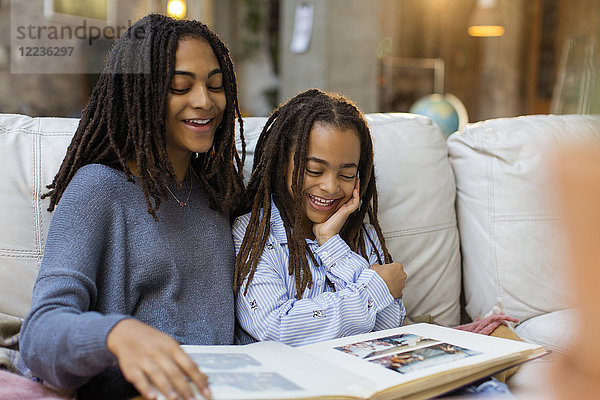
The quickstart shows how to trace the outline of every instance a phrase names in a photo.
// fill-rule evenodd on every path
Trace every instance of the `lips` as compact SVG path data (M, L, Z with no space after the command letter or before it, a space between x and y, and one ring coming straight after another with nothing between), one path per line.
M307 197L312 207L316 209L325 211L330 210L335 207L339 200L340 199L329 199L314 195L310 194L307 194Z
M199 126L204 126L211 122L213 120L210 118L206 118L208 119L185 119L182 121L186 124L194 125Z
M203 133L211 130L212 124L215 118L197 118L193 119L182 119L181 122L188 128L194 131L199 133Z

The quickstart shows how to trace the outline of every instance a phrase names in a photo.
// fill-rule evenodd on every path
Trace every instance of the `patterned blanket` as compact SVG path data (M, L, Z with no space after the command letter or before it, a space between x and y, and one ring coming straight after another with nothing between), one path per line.
M17 367L17 364L19 360L18 343L19 339L19 332L23 319L0 313L0 369L3 369L21 374Z

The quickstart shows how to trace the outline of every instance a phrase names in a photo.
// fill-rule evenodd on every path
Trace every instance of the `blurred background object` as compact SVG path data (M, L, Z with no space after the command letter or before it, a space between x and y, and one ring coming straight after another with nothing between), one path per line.
M464 105L457 97L451 94L444 94L445 82L445 61L441 58L425 58L381 56L381 80L387 84L381 86L379 101L379 112L407 111L427 116L436 123L446 137L457 130L463 128L468 121L468 114Z
M409 111L419 99L432 94L446 95L450 93L464 105L470 122L528 114L563 113L600 113L599 62L600 55L596 48L600 40L600 0L369 0L172 0L0 0L0 112L26 112L31 115L77 116L94 86L106 52L114 39L103 30L118 31L149 12L178 12L186 18L199 19L213 28L230 47L239 77L241 106L245 115L266 116L278 104L302 90L313 87L344 93L354 99L364 112ZM25 72L36 61L29 57L20 64L14 62L22 46L15 41L19 33L48 34L49 29L77 28L86 23L88 30L82 38L54 38L52 44L74 47L74 56L61 59L65 66L57 71L50 68L60 57L37 57L38 70ZM299 22L311 27L306 48L296 53L290 46ZM494 26L498 36L483 36L476 26ZM102 28L102 36L89 43L91 26ZM295 18L300 9L311 10L300 22ZM441 65L443 78L441 88L434 78ZM80 10L106 16L105 20L84 14ZM47 13L48 3L61 12Z
M569 345L570 352L562 357L561 361L555 364L549 382L556 399L596 399L600 390L600 345L596 342L600 334L600 292L597 287L600 280L600 207L600 147L587 145L567 146L558 150L558 155L552 166L556 175L559 202L565 214L565 234L569 256L566 268L569 272L576 295L575 304L578 315L573 328L573 339Z
M186 17L187 11L187 5L185 0L168 0L167 7L167 14L171 17L177 19L181 19Z
M556 84L553 92L550 112L556 114L578 113L587 115L593 107L593 95L597 94L598 84L597 64L595 64L597 43L588 35L583 36L573 36L566 38L561 54L561 58L558 67Z
M502 16L497 7L497 0L477 0L477 2L472 13L467 30L470 36L479 37L499 37L504 35L505 29Z
M432 93L443 94L445 86L445 63L443 58L429 58L407 57L382 56L380 62L380 75L381 83L379 103L382 112L391 112L400 110L407 111L419 99Z
M455 96L451 94L431 94L421 98L414 103L409 110L410 112L427 116L439 126L444 136L447 137L451 134L465 127L468 121L468 114L462 102Z

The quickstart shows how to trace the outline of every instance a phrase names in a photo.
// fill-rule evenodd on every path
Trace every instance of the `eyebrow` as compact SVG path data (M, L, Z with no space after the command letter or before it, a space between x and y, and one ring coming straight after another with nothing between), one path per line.
M328 166L329 164L327 161L320 159L316 157L309 157L305 160L308 162L309 161L313 161L323 165ZM346 168L350 168L355 167L353 168L358 168L358 165L355 163L345 163L347 164L343 164L340 166L342 169Z
M181 71L177 70L173 72L176 75L181 75L188 76L194 78L195 78L195 74L189 71ZM220 68L216 68L214 69L208 73L208 77L210 78L212 76L217 74L221 74L222 72Z

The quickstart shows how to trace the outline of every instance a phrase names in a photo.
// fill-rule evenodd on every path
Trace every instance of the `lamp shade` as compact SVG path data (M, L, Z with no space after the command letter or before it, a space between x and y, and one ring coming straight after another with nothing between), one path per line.
M468 33L470 36L481 37L496 37L503 36L505 31L500 13L495 0L478 0L469 21Z

